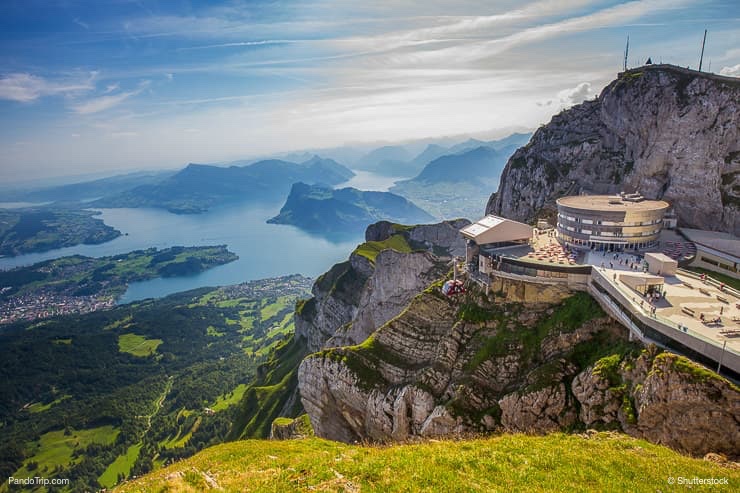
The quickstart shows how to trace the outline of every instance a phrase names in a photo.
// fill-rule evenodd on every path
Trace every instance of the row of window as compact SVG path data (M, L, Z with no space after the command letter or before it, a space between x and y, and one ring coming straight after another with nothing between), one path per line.
M577 217L572 216L568 216L562 213L558 213L558 217L565 220L578 223L589 224L593 224L609 226L645 226L662 223L662 218L658 218L650 221L634 222L626 223L628 222L619 222L599 220L584 219Z
M570 244L585 247L595 247L603 249L606 245L602 243L595 243L588 240L585 240L573 237L560 233L559 235L559 239ZM655 247L658 243L654 241L649 241L645 242L630 243L623 247L627 249L634 249L638 250Z
M588 229L577 229L571 226L566 225L562 223L558 223L557 225L559 229L581 234L608 237L633 238L648 236L652 236L660 233L660 229L635 233L637 234L626 235L621 231L595 231Z

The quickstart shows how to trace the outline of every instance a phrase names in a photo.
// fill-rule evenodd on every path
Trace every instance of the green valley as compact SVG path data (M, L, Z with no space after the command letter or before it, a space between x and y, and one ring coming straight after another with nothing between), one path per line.
M218 288L203 288L155 300L149 300L86 314L56 317L40 323L22 322L6 325L0 333L0 344L6 352L0 366L0 475L22 477L29 475L71 478L74 491L111 487L123 478L138 475L192 454L205 447L224 442L238 416L239 404L258 374L258 368L291 339L295 302L308 294L312 280L296 275Z

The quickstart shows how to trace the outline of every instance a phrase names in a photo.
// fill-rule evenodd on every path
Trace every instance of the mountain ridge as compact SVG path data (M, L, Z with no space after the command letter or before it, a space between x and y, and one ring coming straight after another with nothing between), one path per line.
M241 167L237 166L221 167L210 165L190 163L181 171L157 184L145 185L94 201L91 205L97 207L155 207L164 208L174 213L191 214L203 213L213 207L227 203L255 201L277 201L287 194L292 183L299 181L314 183L322 182L334 185L345 181L354 176L354 172L332 160L315 157L303 163L295 163L274 159L265 160Z

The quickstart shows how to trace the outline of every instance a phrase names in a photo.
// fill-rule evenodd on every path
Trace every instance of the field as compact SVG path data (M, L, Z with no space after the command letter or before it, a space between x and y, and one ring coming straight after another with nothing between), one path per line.
M474 492L673 491L669 478L727 478L730 485L698 488L707 491L736 491L740 478L740 469L712 462L686 457L666 448L620 434L604 433L584 435L557 434L544 436L510 435L465 441L438 441L390 446L349 445L317 439L278 441L249 440L221 445L207 449L191 458L120 486L116 492L192 492L215 488L227 492L325 491L400 492L420 491L437 492L468 491Z
M117 457L114 462L110 464L103 474L99 477L98 482L103 486L109 488L118 483L119 476L128 477L131 470L139 455L142 446L141 442L130 446L125 453Z
M97 428L78 430L70 429L68 434L63 430L48 432L41 436L39 440L31 443L29 448L31 453L20 470L16 474L17 478L50 473L58 466L65 467L74 462L73 451L83 451L89 444L112 444L120 431L112 426L103 426Z
M247 387L246 384L241 384L232 391L226 394L224 394L218 397L211 407L216 412L225 410L230 406L238 404L241 400Z
M118 341L119 351L131 354L140 357L145 357L153 355L156 351L157 347L163 342L162 339L148 339L143 336L131 333L127 333L119 336Z

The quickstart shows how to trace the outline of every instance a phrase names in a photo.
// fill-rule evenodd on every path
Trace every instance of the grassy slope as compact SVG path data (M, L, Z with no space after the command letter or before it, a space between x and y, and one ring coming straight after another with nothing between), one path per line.
M259 370L260 375L253 383L247 387L239 404L239 409L235 417L230 435L230 439L243 438L268 438L273 420L279 417L281 412L295 390L297 385L297 370L300 363L307 353L304 341L295 339L293 334L284 342L280 343L270 355L269 359ZM298 401L289 414L296 416L302 411Z
M392 249L402 253L409 253L413 250L402 234L396 234L383 241L372 241L366 242L360 245L355 249L355 253L359 254L374 263L377 256L382 250L388 249Z
M349 445L317 439L286 441L243 441L212 447L191 458L122 486L116 491L127 492L169 491L180 492L207 490L208 481L214 481L226 491L295 491L299 490L336 491L517 491L670 491L668 477L728 477L730 486L709 487L708 491L729 491L740 482L740 471L710 462L683 456L669 449L622 435L601 433L589 438L576 435L553 434L542 437L511 435L466 441L440 441L388 447Z

